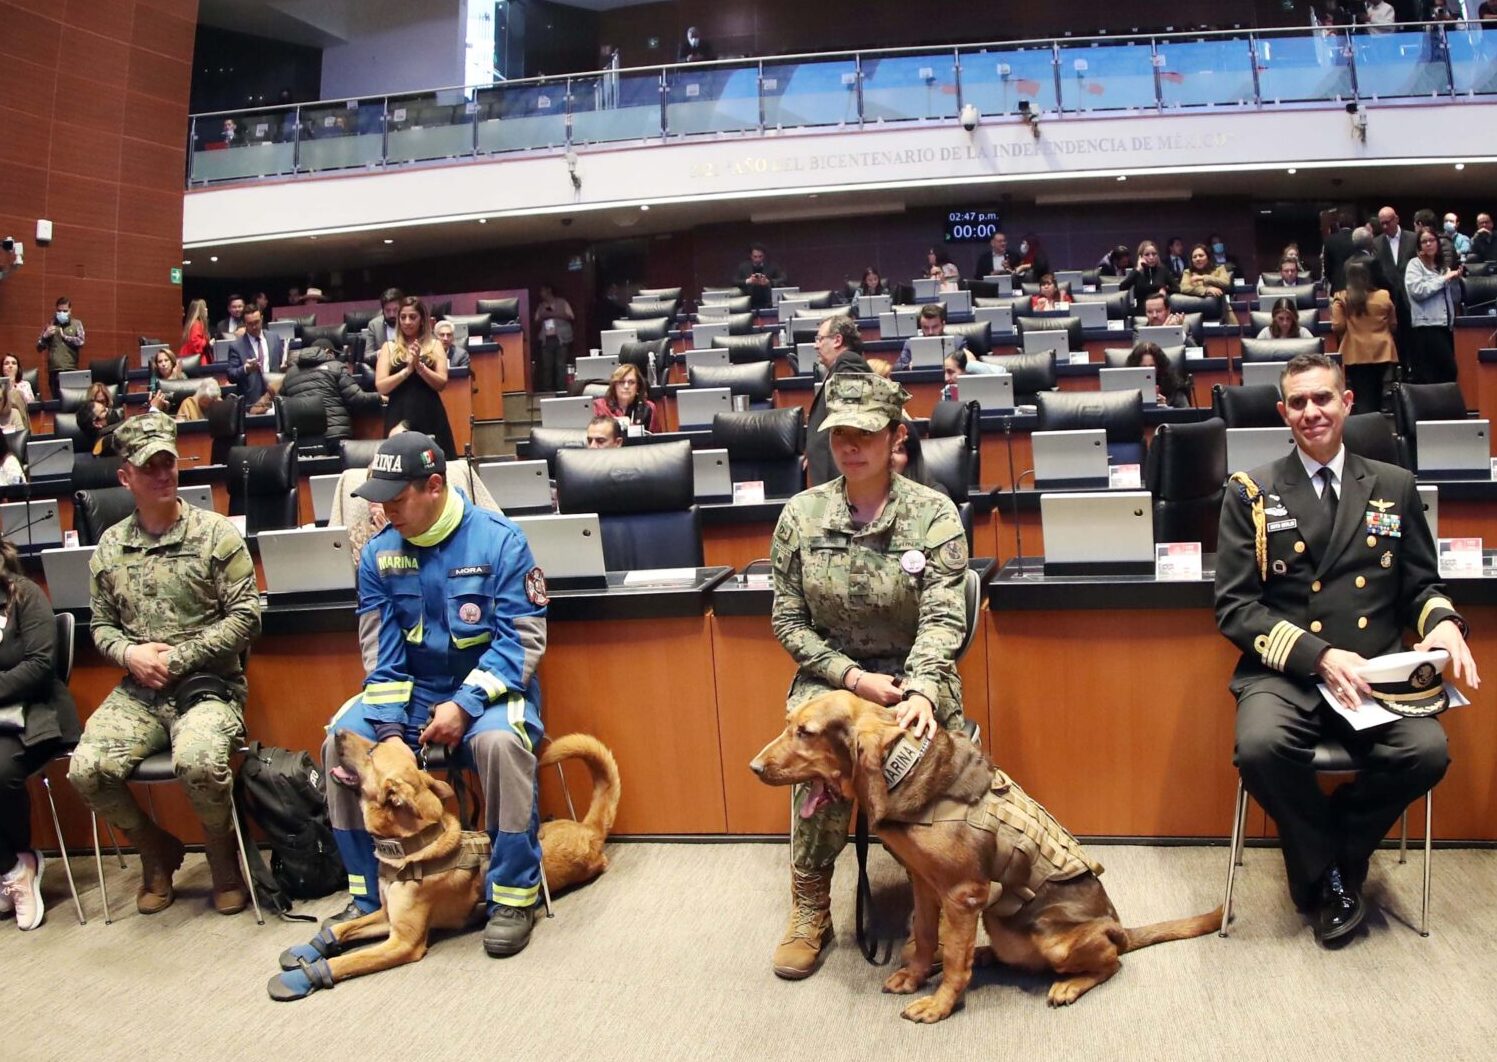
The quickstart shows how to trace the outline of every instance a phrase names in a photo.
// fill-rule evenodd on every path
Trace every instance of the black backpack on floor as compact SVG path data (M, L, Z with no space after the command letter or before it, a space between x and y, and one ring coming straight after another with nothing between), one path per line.
M291 900L323 897L346 887L346 873L332 836L320 769L307 752L264 746L252 741L235 780L235 798L240 809L259 826L272 851L268 872L253 846L248 854L254 885L264 905L281 913L289 908Z

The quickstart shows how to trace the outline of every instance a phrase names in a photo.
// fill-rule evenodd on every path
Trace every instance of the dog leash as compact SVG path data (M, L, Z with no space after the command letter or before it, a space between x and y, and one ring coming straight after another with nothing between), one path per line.
M892 954L892 940L884 940L883 956L879 958L879 942L874 936L868 922L872 906L871 884L867 868L869 845L869 826L866 814L860 805L856 813L854 840L858 872L858 879L855 894L855 933L858 946L868 963L878 966L888 964Z

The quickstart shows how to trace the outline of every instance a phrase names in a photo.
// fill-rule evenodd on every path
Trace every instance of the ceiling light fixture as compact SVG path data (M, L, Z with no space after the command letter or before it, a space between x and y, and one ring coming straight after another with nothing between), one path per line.
M394 240L391 238L385 238L383 241L384 244L389 245L393 244Z
M649 204L641 204L640 207L641 212L647 212L651 209Z
M1465 168L1465 163L1459 162L1454 165L1455 170L1459 171L1463 171Z
M487 224L488 218L481 218L477 220L479 224Z
M1123 182L1128 179L1126 175L1119 174L1121 175L1117 175L1116 180L1119 182Z
M1298 173L1297 168L1291 167L1285 172L1290 175L1294 175Z
M210 262L216 263L220 259L215 254L210 257Z

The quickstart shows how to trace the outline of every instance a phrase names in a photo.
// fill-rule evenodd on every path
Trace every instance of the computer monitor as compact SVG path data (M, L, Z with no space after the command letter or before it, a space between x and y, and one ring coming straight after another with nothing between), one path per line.
M994 335L1003 334L1012 334L1014 330L1012 306L992 307L984 307L980 306L973 309L974 321L979 322L987 322L990 326L990 333Z
M1140 392L1144 406L1149 407L1157 404L1156 369L1152 366L1140 366L1136 367L1104 368L1099 370L1100 390L1106 392L1136 390Z
M54 610L76 610L90 608L91 579L90 562L96 546L48 548L40 551L47 589Z
M1037 487L1107 487L1109 479L1105 429L1082 429L1055 431L1035 431L1031 436L1034 465L1034 482Z
M1011 274L995 274L981 278L984 282L995 285L1000 297L1012 296L1013 292L1013 278Z
M333 591L353 591L356 587L356 567L346 528L342 527L261 530L256 538L268 594L314 593Z
M718 347L704 349L695 349L686 351L684 357L688 374L692 368L717 367L725 367L731 364L731 352L728 348Z
M593 399L585 396L541 399L539 403L541 416L541 426L545 428L585 429L593 416Z
M1231 428L1226 430L1227 457L1227 470L1229 474L1241 471L1248 471L1264 466L1289 454L1295 446L1290 428L1286 425L1277 427L1245 428Z
M1151 574L1154 569L1153 497L1149 491L1109 491L1042 494L1040 500L1045 552L1044 573L1048 575Z
M911 284L915 300L924 303L935 302L940 293L940 281L934 278L918 278L913 280Z
M879 295L869 296L859 295L856 300L856 313L859 318L875 318L883 313L892 311L892 297L888 295Z
M1024 353L1030 354L1054 351L1058 357L1069 355L1069 338L1066 330L1044 330L1042 331L1025 331L1022 336L1022 348Z
M918 334L917 316L919 311L909 310L899 310L879 314L879 327L880 337L884 339L909 337Z
M957 382L957 398L964 404L975 400L983 411L1009 412L1015 408L1013 375L1005 373L970 373L961 376Z
M507 512L523 510L552 509L553 505L548 465L544 459L516 461L486 462L479 465L478 472L481 481L501 508Z
M731 390L727 388L696 388L686 387L676 392L678 426L683 429L710 427L717 413L731 412Z
M694 496L697 501L718 501L731 499L733 492L729 455L727 449L699 449L692 452L694 477Z
M59 514L59 502L54 499L36 499L34 500L0 504L0 525L3 529L3 536L19 549L34 547L59 545L64 541Z
M599 348L603 356L618 355L624 343L637 342L637 331L631 327L627 329L609 329L600 331L600 344Z
M526 538L536 564L545 574L548 585L553 589L574 589L606 586L606 572L599 515L594 514L575 514L571 515L541 515L514 518L513 522Z
M970 312L972 308L971 292L963 290L945 292L939 295L939 302L945 307L948 314L958 314Z
M720 336L727 337L730 333L731 325L725 321L704 322L699 319L692 329L692 346L694 350L701 350L711 348L714 337Z
M1418 421L1417 426L1417 463L1419 476L1444 479L1490 479L1491 456L1488 419Z
M575 379L577 383L596 382L608 382L619 364L619 357L616 355L581 356L575 360Z
M1104 329L1108 327L1107 304L1099 302L1070 303L1070 314L1080 320L1083 328Z

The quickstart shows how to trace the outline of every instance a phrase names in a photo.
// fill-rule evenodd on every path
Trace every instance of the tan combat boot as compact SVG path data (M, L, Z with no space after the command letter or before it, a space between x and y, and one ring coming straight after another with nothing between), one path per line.
M233 833L229 832L221 835L205 834L205 851L212 878L212 904L220 914L231 915L243 911L248 903L248 894L241 872L237 842Z
M142 829L127 836L140 854L142 862L142 883L137 893L137 910L143 914L159 913L174 902L172 875L182 864L185 850L181 841L152 822Z
M820 964L824 945L832 938L833 930L830 913L830 888L833 870L829 867L823 870L807 872L792 868L792 908L785 935L773 953L773 973L784 979L803 979L814 973Z

